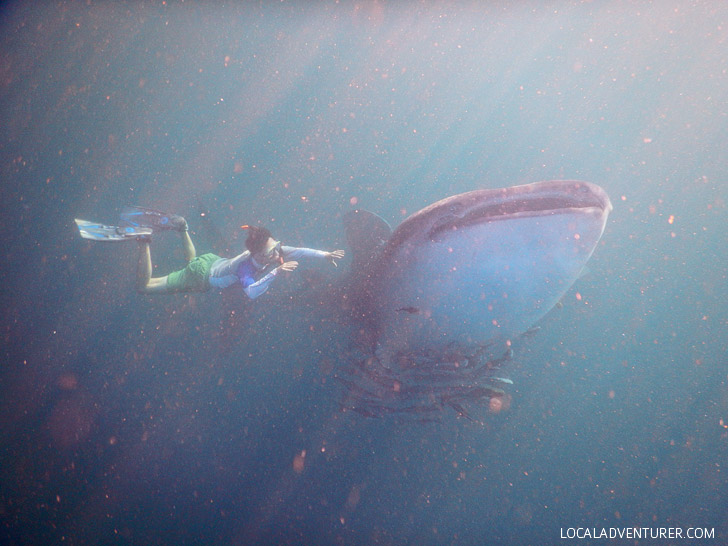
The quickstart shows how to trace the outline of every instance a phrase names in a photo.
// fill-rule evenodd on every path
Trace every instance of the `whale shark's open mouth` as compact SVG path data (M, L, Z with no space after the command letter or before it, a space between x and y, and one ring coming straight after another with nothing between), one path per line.
M427 207L412 215L395 230L390 241L390 249L413 238L434 240L443 232L459 229L481 223L512 219L521 217L574 212L592 213L598 216L609 213L612 208L611 202L602 188L591 183L580 181L550 181L499 189L477 190L449 197Z

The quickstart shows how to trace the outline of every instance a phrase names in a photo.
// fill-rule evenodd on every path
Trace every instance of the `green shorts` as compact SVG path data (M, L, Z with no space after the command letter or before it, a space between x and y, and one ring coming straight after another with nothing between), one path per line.
M190 261L184 269L170 273L167 277L167 291L171 293L178 292L204 292L210 289L209 277L211 268L214 262L221 258L213 253L208 253L197 257Z

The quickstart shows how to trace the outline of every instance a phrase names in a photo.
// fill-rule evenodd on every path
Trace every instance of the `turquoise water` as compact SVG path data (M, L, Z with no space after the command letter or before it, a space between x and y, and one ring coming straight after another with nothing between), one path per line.
M726 150L728 146L728 9L719 2L600 2L282 3L273 4L73 3L43 7L19 1L3 6L0 99L3 268L3 364L0 377L0 537L9 544L556 544L573 528L709 528L715 545L726 541L728 430L726 260ZM326 249L345 248L341 216L356 206L376 212L393 225L429 203L456 193L556 178L584 179L605 187L615 207L585 275L509 363L511 406L477 423L445 411L437 424L366 418L340 410L337 370L345 364L353 333L315 297L346 274L351 253L338 270L310 262L251 304L239 293L146 297L134 293L135 244L99 245L79 239L74 217L113 223L125 204L141 204L185 215L199 251L233 255L244 247L241 224L264 223L286 244ZM165 232L151 245L157 274L167 274L183 262L176 235ZM684 540L644 539L639 544L678 544Z

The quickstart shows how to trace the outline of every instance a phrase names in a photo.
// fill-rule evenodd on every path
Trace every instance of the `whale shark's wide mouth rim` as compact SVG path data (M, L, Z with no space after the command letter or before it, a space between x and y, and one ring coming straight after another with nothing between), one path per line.
M432 215L441 214L441 216L430 224L427 237L436 238L439 233L483 223L528 216L550 215L575 211L608 213L613 208L605 191L600 187L591 183L580 181L550 181L496 190L478 190L457 196L451 201L445 200L438 210L431 210Z
M527 212L540 213L548 213L570 209L587 209L594 208L604 210L611 210L611 202L602 188L591 183L580 181L551 181L495 190L477 190L460 195L465 203L463 217L472 215L487 219ZM488 201L484 206L477 203L484 200ZM469 206L468 201L472 201L473 205Z
M605 219L612 209L612 205L605 191L599 185L579 180L549 180L523 185L501 188L476 190L452 196L432 204L409 217L393 231L384 253L392 252L399 246L409 240L435 240L442 232L455 230L479 224L520 217L546 215L573 212L601 216Z

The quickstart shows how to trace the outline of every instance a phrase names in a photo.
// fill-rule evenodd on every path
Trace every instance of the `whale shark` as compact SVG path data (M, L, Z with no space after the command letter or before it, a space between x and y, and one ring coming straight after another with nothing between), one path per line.
M496 408L510 379L494 375L512 355L512 344L532 332L539 321L559 302L581 274L603 234L612 205L604 189L593 183L571 180L553 180L496 189L480 189L444 198L407 217L393 232L385 221L369 211L355 210L344 216L345 231L354 255L348 304L364 335L350 364L339 376L347 391L341 406L367 416L434 413L449 406L461 415L469 416L465 406L474 402Z

